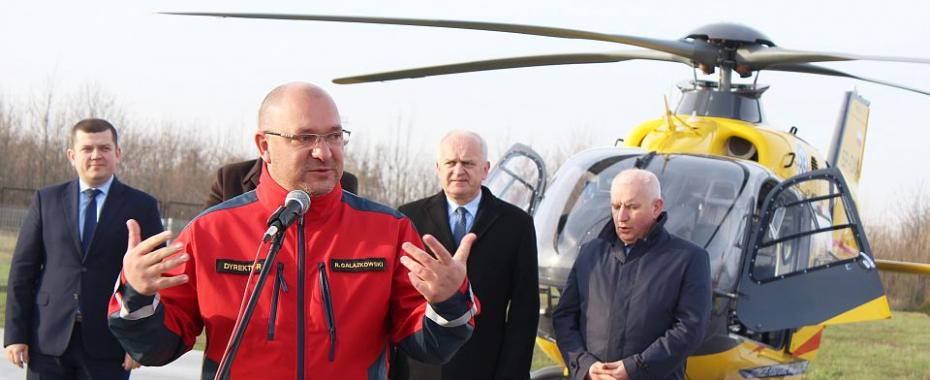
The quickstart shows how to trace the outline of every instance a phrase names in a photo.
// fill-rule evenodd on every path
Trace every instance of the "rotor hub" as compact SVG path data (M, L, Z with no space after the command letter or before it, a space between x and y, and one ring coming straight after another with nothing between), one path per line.
M733 23L717 23L702 26L696 29L684 37L686 39L701 40L713 44L734 45L755 44L759 44L771 47L776 47L775 43L766 36L757 30L747 26Z

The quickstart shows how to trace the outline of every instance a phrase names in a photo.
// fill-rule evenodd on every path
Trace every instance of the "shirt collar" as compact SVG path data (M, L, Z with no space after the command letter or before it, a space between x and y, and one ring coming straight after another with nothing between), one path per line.
M455 212L458 207L465 207L466 211L473 217L477 214L478 207L480 203L482 197L482 193L480 190L478 194L474 199L463 205L460 205L456 203L451 199L447 196L446 198L448 206L448 215L451 217Z
M116 175L111 175L111 177L99 187L95 187L95 189L100 190L101 194L105 196L107 195L114 179ZM85 182L79 179L79 193L83 193L87 189L93 188L85 183Z
M639 246L650 246L654 244L656 240L660 239L665 233L664 225L667 220L667 211L662 211L656 220L656 222L647 234L643 238L639 239L632 244L627 245L616 236L616 232L613 232L613 236L617 238L617 243L628 253L632 252L633 248Z

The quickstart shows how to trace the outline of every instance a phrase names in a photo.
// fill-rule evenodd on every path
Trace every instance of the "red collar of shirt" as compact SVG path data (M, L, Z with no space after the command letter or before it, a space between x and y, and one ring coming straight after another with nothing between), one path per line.
M283 205L286 197L289 191L277 183L271 176L265 166L262 171L259 184L256 190L258 200L264 208L272 211ZM342 188L338 180L335 186L329 193L311 197L311 205L306 217L311 220L322 219L326 217L341 204L342 198Z

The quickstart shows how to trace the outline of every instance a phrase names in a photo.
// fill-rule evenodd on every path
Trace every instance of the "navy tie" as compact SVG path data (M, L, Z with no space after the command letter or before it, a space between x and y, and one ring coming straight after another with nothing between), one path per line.
M455 211L456 217L454 223L452 227L453 237L457 248L466 233L466 218L467 210L463 207L458 207Z
M97 189L86 189L83 193L88 197L89 201L84 214L83 230L81 235L82 241L82 252L85 256L89 246L93 237L97 222L97 205L96 196L102 192Z

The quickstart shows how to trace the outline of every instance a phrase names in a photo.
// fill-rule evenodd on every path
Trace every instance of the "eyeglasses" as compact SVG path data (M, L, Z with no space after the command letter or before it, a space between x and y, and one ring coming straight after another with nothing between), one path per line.
M343 130L326 134L314 134L310 133L302 134L292 134L281 132L265 131L261 132L266 135L272 135L281 137L289 140L292 144L304 147L316 147L321 141L325 142L328 146L343 146L348 143L351 132L343 129Z

